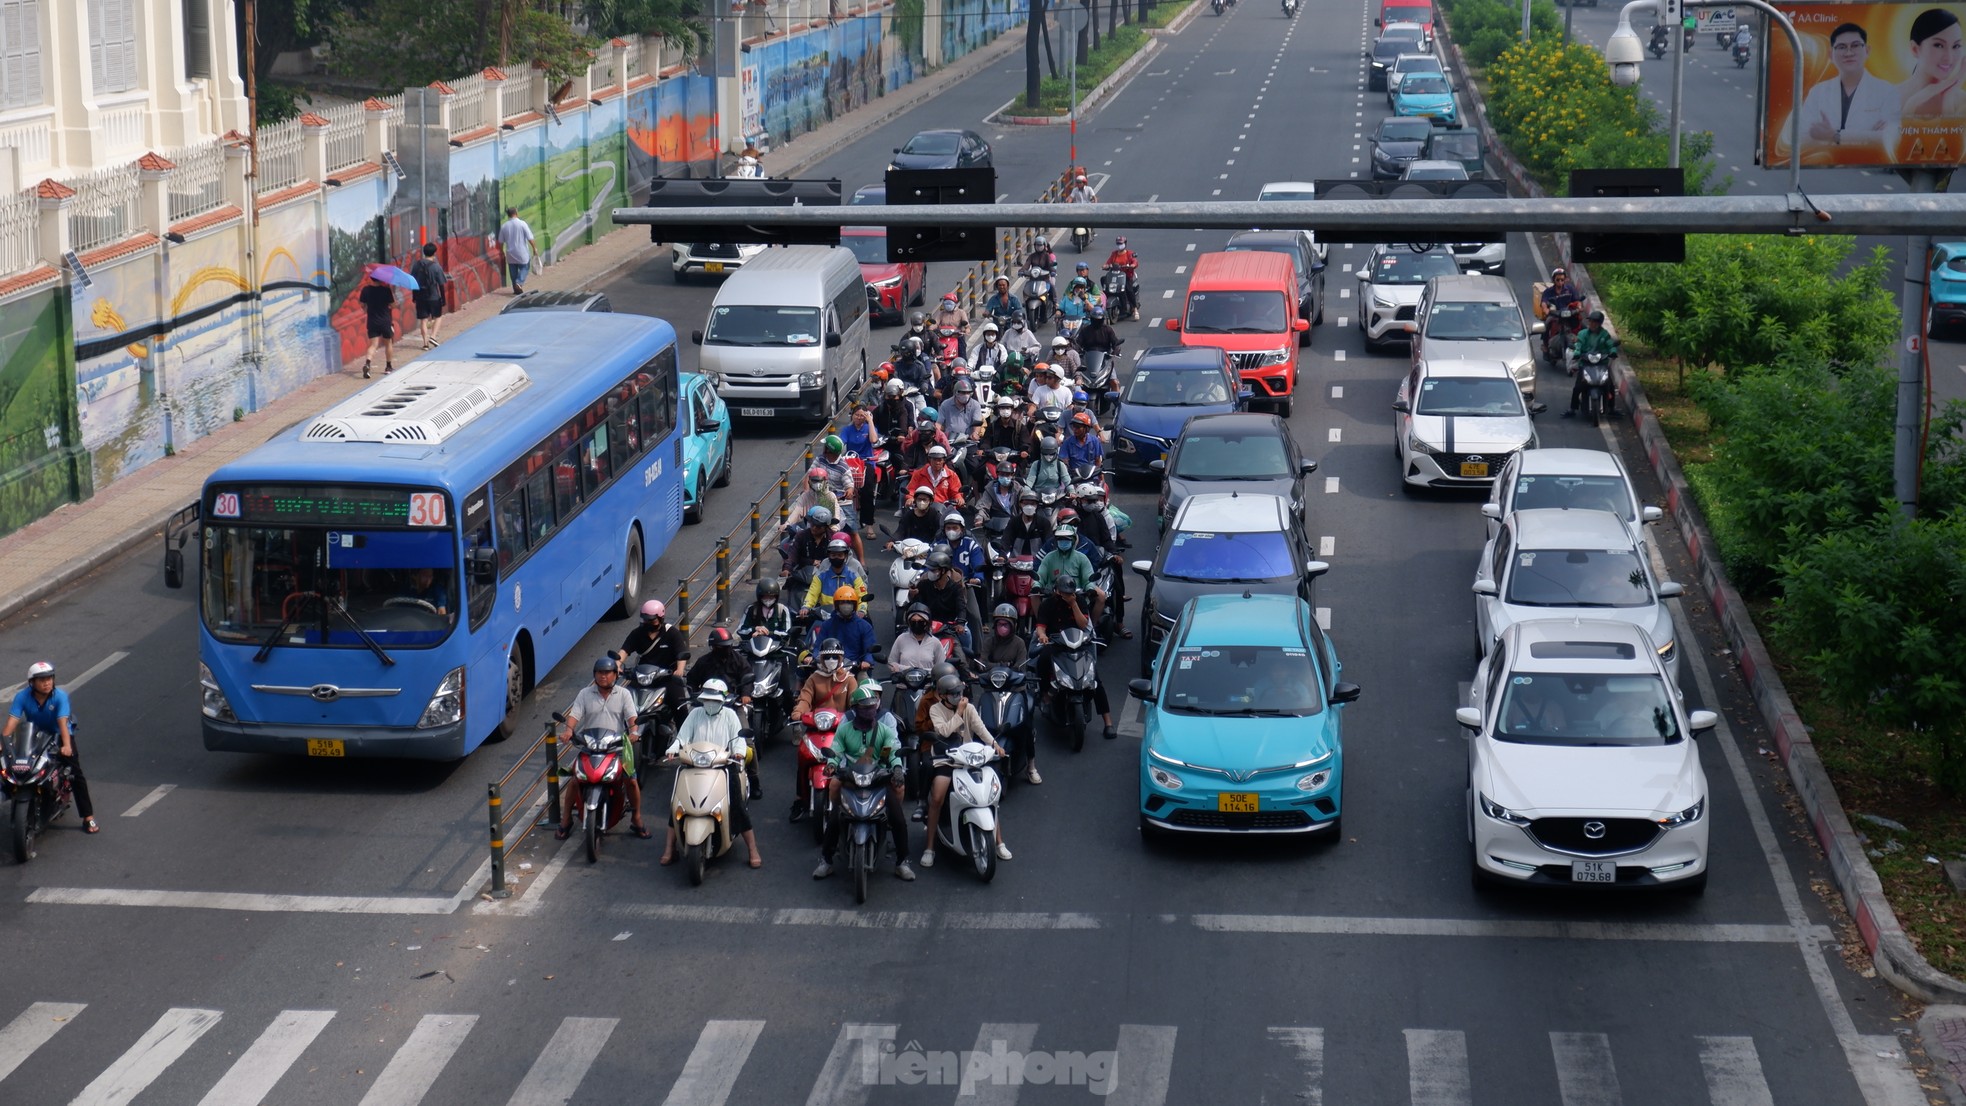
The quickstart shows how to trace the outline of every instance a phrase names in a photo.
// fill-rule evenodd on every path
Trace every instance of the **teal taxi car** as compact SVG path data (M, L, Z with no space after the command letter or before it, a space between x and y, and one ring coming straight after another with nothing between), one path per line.
M728 408L706 376L688 372L680 374L682 418L689 421L683 456L685 466L684 521L692 524L702 521L704 498L712 485L721 487L729 483L733 460L732 424Z
M1404 117L1427 117L1437 127L1459 127L1456 102L1449 82L1443 74L1415 72L1405 75L1391 90L1389 96L1394 115Z
M1129 690L1146 705L1140 767L1140 827L1148 838L1179 833L1338 834L1342 827L1342 707L1358 699L1360 688L1338 680L1343 669L1310 604L1295 595L1217 595L1189 600L1163 646L1152 679L1130 681Z

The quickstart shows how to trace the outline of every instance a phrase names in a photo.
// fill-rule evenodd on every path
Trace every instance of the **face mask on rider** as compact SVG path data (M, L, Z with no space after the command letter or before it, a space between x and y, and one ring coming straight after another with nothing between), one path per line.
M821 657L819 664L820 670L829 674L836 671L840 664L840 658L831 656Z
M999 638L1008 638L1012 632L1012 626L1008 621L998 620L994 625L995 635Z
M850 618L854 616L857 610L857 606L853 604L842 603L835 605L835 609L836 615L842 618Z
M1023 517L1028 518L1034 517L1037 509L1035 505L1029 504L1023 504L1020 509Z
M915 636L920 637L928 635L930 623L926 620L918 619L909 621L909 626L910 630Z
M724 703L717 701L707 701L702 704L702 708L707 716L713 718L720 714L724 708Z
M945 535L951 544L959 542L963 535L963 531L959 528L952 527L945 529Z

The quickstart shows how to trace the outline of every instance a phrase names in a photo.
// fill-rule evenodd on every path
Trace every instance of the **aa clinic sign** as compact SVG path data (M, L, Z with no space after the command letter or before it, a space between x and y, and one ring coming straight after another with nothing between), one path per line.
M1761 127L1764 165L1788 161L1790 114L1801 111L1803 161L1806 166L1951 167L1966 161L1966 56L1962 51L1965 4L1888 3L1811 3L1780 6L1799 31L1803 56L1797 60L1785 34L1769 34ZM1804 92L1801 105L1792 103L1796 64L1802 67Z

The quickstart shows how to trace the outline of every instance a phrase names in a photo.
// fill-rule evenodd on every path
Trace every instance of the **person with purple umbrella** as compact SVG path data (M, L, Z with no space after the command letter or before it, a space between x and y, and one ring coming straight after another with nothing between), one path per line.
M385 374L393 372L393 353L395 294L394 288L382 279L378 265L372 264L365 268L365 276L358 298L365 311L366 329L369 345L363 366L363 378L370 378L373 360L379 349L385 360Z

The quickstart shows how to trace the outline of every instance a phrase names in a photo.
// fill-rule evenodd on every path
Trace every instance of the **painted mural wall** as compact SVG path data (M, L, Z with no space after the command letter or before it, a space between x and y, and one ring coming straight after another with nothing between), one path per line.
M74 402L72 333L65 318L69 300L64 289L52 285L0 303L0 535L12 531L66 503L88 496L90 489L86 465L78 465L80 434Z

